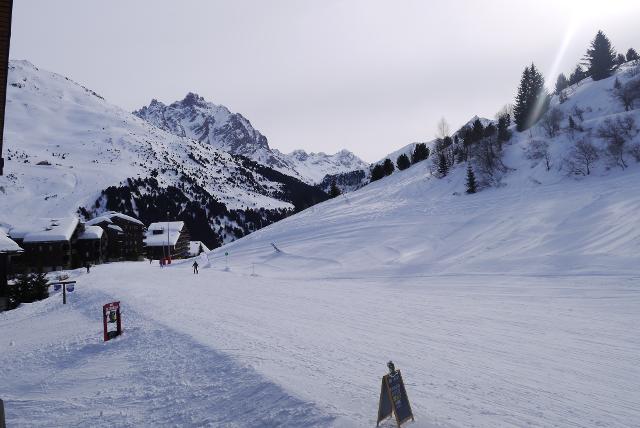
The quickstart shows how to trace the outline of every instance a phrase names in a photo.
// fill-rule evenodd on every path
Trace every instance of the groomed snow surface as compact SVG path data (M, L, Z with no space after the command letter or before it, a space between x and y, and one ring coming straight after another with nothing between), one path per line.
M454 195L451 189L464 189L464 167L442 180L431 178L426 161L350 194L323 203L200 257L200 275L192 274L192 260L176 261L165 269L147 262L98 265L89 274L74 271L78 284L63 307L60 294L0 315L0 395L5 401L9 426L375 426L380 380L390 359L402 370L416 418L415 427L634 427L640 420L640 233L638 226L640 169L636 163L625 171L615 170L581 180L563 179L542 186L515 173L500 189L487 189L476 195ZM125 333L118 339L102 343L101 306L114 299L122 302Z

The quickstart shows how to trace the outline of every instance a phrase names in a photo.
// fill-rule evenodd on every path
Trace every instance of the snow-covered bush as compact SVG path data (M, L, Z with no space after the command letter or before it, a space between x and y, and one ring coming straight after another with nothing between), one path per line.
M11 308L16 308L22 303L30 303L47 298L49 296L48 289L48 281L45 273L33 273L31 274L19 274L12 283L9 284L8 289L9 304Z

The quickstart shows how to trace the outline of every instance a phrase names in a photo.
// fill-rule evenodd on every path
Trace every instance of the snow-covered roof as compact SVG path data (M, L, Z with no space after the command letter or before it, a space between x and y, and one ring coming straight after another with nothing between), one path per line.
M162 222L152 223L148 228L145 239L145 244L150 247L167 245L167 241L171 245L176 245L180 235L184 227L184 221L175 221L173 222ZM167 233L167 226L169 230Z
M199 250L201 245L204 252L209 252L210 250L200 241L190 241L189 246L189 254L192 256L197 256L200 252Z
M117 212L112 211L108 211L95 218L90 220L85 223L88 225L95 225L103 222L112 223L112 218L116 217L124 220L138 224L144 226L144 224L139 220L133 217Z
M47 218L35 219L28 225L15 227L10 230L9 234L12 239L22 239L24 243L37 242L66 241L70 240L79 223L79 219L75 216L69 217Z
M78 238L79 239L87 240L88 239L100 239L104 233L102 228L98 226L94 226L90 225L89 226L85 226L85 230L84 231Z
M21 252L23 251L21 247L1 231L0 232L0 253L8 253Z
M107 226L110 230L111 229L115 230L119 232L123 232L123 229L119 226L114 224L110 224Z

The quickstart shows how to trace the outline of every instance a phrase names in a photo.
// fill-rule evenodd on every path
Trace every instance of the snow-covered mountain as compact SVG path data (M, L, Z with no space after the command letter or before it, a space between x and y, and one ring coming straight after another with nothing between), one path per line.
M195 93L188 93L183 100L176 101L168 105L154 99L149 105L137 110L133 114L166 131L175 135L185 137L206 143L222 151L246 157L311 184L319 183L324 176L366 167L366 163L346 149L332 155L321 153L308 153L303 150L296 150L288 154L270 148L266 137L253 127L249 121L239 113L232 113L227 107L209 102Z
M344 149L332 155L321 152L315 153L302 150L296 150L288 154L284 154L276 150L274 150L280 158L285 159L292 166L296 172L304 181L316 184L321 183L326 176L344 173L359 169L364 169L368 168L368 164L348 150Z
M120 210L139 217L146 223L165 217L167 209L175 217L186 221L195 238L210 246L236 238L282 217L326 198L322 192L292 177L246 158L220 150L208 143L169 133L107 102L95 92L57 74L42 70L25 61L11 61L9 69L5 137L6 175L0 178L0 223L22 223L30 217L63 216L80 210L87 216L107 209ZM233 121L245 123L240 116Z

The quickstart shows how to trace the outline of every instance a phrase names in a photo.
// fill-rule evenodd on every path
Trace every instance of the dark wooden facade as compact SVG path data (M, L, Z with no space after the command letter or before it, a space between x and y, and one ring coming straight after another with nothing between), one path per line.
M15 242L23 248L24 252L13 259L12 268L14 273L47 272L59 270L77 268L83 266L83 260L78 251L77 244L78 238L83 230L83 225L79 223L73 233L69 240L42 241L34 242L25 242L21 239L14 239Z
M144 254L144 235L145 229L144 225L130 221L124 218L117 216L113 216L111 220L113 224L121 228L123 232L120 243L121 247L121 257L126 260L139 260Z
M87 223L101 227L107 235L108 246L106 259L110 261L132 260L133 261L140 260L145 254L144 238L145 228L143 224L128 219L115 213L107 213Z
M185 224L182 229L175 245L169 245L169 252L171 259L189 258L190 240L190 234ZM163 258L167 256L167 245L150 246L147 246L147 257L154 260ZM166 234L166 230L164 232L160 234Z
M10 48L11 26L13 0L2 0L0 3L0 175L3 175L4 163L4 159L2 155L4 131L4 126L8 69L9 52Z
M78 256L83 266L89 265L101 264L107 260L108 252L108 237L106 232L103 232L100 238L94 239L81 238L77 240L76 245Z

